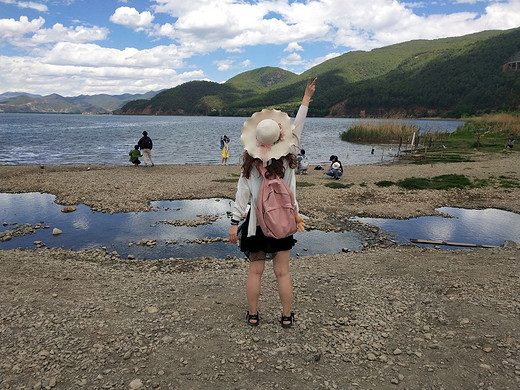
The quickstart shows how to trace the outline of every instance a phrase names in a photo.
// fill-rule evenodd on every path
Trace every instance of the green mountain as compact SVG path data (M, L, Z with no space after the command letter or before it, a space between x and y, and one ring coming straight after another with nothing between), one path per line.
M189 82L156 95L153 99L129 103L115 112L125 114L201 115L235 115L246 116L265 107L273 107L291 112L297 109L308 77L318 77L318 88L309 112L310 116L447 116L454 117L500 110L520 110L520 72L502 72L502 66L520 51L520 28L504 31L487 31L460 37L431 40L417 40L384 47L367 52L361 51L350 52L324 62L299 75L275 67L265 67L242 73L221 84L206 82Z
M77 114L81 113L100 114L106 114L118 109L128 102L132 101L138 98L149 99L156 95L157 92L152 91L145 94L134 94L112 95L103 94L95 95L82 95L74 97L64 97L57 94L53 94L45 96L40 96L21 93L11 94L3 94L4 97L0 100L0 112L23 113L70 113Z

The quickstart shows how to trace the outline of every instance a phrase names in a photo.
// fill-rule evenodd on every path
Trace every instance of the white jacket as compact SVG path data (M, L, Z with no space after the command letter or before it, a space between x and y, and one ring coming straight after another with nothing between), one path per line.
M250 217L248 228L248 237L256 235L257 220L256 216L255 207L261 183L263 179L256 167L253 165L249 179L241 175L239 179L237 189L233 210L233 219L240 220L246 218L249 208L249 204L251 204L252 210ZM292 151L296 155L300 146L300 139L308 109L305 105L300 105L299 109L294 121L295 127L292 133L296 136L297 142ZM285 173L283 178L290 188L294 195L296 206L298 212L298 204L296 200L296 182L295 169L290 169L287 160L284 160Z

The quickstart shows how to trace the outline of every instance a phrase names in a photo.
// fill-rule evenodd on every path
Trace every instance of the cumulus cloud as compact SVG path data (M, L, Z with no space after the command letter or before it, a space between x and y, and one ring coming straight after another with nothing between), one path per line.
M199 0L195 2L172 0L153 0L148 11L120 5L131 3L126 0L118 0L109 19L114 24L127 27L130 35L135 31L148 41L140 40L141 48L105 48L100 43L109 37L111 25L98 27L80 20L74 20L74 27L59 22L46 29L44 17L30 20L26 15L17 19L0 19L0 46L30 49L26 57L3 55L0 62L0 85L15 91L29 82L33 90L48 90L46 83L86 93L100 90L105 85L103 92L140 92L177 85L184 80L208 77L201 68L204 61L221 72L247 68L260 61L251 48L260 45L259 52L269 47L269 52L262 52L262 61L272 65L278 64L294 71L306 69L350 50L366 50L415 39L433 39L467 34L490 29L508 29L520 26L520 0L499 1L491 0L451 0L460 3L480 2L486 4L484 12L451 12L449 5L438 4L437 10L447 10L442 14L423 14L429 3L421 1L387 0L293 0ZM48 12L47 5L28 1L0 0L3 3ZM233 53L231 58L220 60L208 59L207 55L215 52ZM312 46L323 49L312 52ZM325 53L324 47L331 48L329 53Z
M280 65L283 66L291 66L300 65L304 64L304 61L300 55L296 53L291 53L280 61Z
M0 0L0 2L17 6L19 8L25 9L26 8L33 9L40 12L46 12L48 11L48 7L44 4L34 2L7 0Z
M287 47L283 50L286 52L303 51L303 47L301 46L296 42L292 42L287 45Z
M233 61L229 59L224 59L226 60L222 60L214 61L214 64L216 64L219 71L226 71L234 67Z
M141 31L148 28L152 26L152 21L154 20L154 16L148 11L144 11L140 13L134 8L128 7L119 7L109 18L111 22L131 28L137 31Z
M484 15L465 12L427 16L414 13L413 9L425 5L420 3L408 3L392 0L317 0L306 2L259 1L254 3L238 2L231 0L201 0L195 3L181 2L174 0L157 0L157 5L153 8L156 13L166 13L177 20L171 26L176 32L175 37L182 44L197 45L202 52L209 52L215 47L231 50L261 44L287 45L286 51L297 51L301 49L290 49L297 42L326 42L349 49L369 50L378 47L414 39L434 39L448 36L461 35L486 29L499 28L504 29L519 26L520 10L518 0L499 2L491 1ZM515 3L518 9L513 11Z
M67 64L64 60L54 61L54 57L50 55L45 58L0 56L0 84L13 86L13 90L26 90L29 84L31 91L38 91L42 94L48 94L57 92L66 95L77 95L79 90L84 94L96 94L101 93L122 94L130 91L135 93L172 87L193 79L201 79L205 77L203 70L193 70L179 74L172 68L165 66L137 67L119 60L109 61L106 57L101 65L91 62L77 64L77 57ZM67 90L56 90L59 85L67 85ZM91 53L97 53L94 49Z
M45 22L45 20L41 17L34 19L31 21L25 16L21 16L18 21L14 19L0 19L0 39L9 41L12 44L16 45L20 44L23 40L26 34L34 33L38 31Z
M45 21L42 17L29 21L26 16L21 16L19 20L9 19L0 19L0 38L7 41L14 46L23 47L32 47L48 43L52 43L62 41L79 43L104 40L108 34L108 29L104 27L98 27L96 26L89 28L81 26L73 27L65 27L59 23L55 24L52 28L48 29L40 28L44 25Z

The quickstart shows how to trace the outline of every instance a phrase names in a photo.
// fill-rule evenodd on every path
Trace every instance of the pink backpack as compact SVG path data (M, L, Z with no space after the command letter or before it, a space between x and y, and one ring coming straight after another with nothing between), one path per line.
M256 162L256 166L263 178L258 195L256 206L256 214L258 222L265 236L272 237L278 239L285 238L293 234L297 231L297 227L296 220L297 212L293 193L285 181L281 177L269 178L265 178L266 169L261 162Z

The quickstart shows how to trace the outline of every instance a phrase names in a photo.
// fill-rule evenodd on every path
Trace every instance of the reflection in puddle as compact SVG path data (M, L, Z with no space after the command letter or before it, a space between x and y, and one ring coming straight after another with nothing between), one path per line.
M507 240L520 242L520 215L511 212L495 209L475 210L443 207L436 210L453 218L447 218L436 216L427 216L404 220L399 220L375 218L356 218L362 222L376 226L390 234L395 236L396 241L400 244L409 244L411 239L415 239L484 245L501 246ZM460 249L465 248L460 246L443 246L442 249ZM432 246L428 244L417 244L423 246Z
M38 228L34 233L15 237L8 241L0 241L0 249L9 249L20 248L33 249L36 241L40 241L47 247L58 247L75 250L106 247L109 252L115 251L123 258L132 255L139 259L180 258L191 258L207 256L224 258L228 255L242 257L243 255L236 246L222 240L227 238L229 223L228 211L231 211L232 203L229 199L212 199L151 202L154 211L130 213L119 213L113 214L93 212L86 205L77 205L77 210L71 213L61 213L62 206L54 203L55 196L49 194L27 193L25 194L0 194L0 233L15 229L14 223L35 225L39 223L50 228ZM298 242L291 252L293 256L340 253L344 247L356 251L362 249L365 238L356 232L325 232L315 230L296 233L295 237ZM52 236L52 230L55 226L64 232L57 236ZM215 242L200 244L200 240L207 241L206 237Z
M242 257L243 255L236 246L226 242L232 201L228 199L212 199L151 202L154 211L112 214L95 212L85 205L77 205L77 211L70 213L61 213L62 206L54 203L54 195L37 193L15 194L0 194L0 235L28 223L32 228L41 225L34 233L17 236L7 241L0 241L0 249L11 249L18 248L33 249L37 240L47 247L58 247L75 250L106 247L109 252L115 251L123 258L132 255L139 259L214 257L224 258L228 255ZM355 218L361 222L376 226L395 238L399 244L410 244L410 239L417 239L499 246L507 240L520 242L520 215L495 209L471 210L444 207L437 210L454 218L447 218L430 216L404 220L369 218ZM367 239L358 232L327 232L313 230L295 233L297 243L291 252L293 256L341 253L342 249L361 250ZM54 237L51 230L56 227L64 232ZM441 249L462 249L457 246L442 246Z

